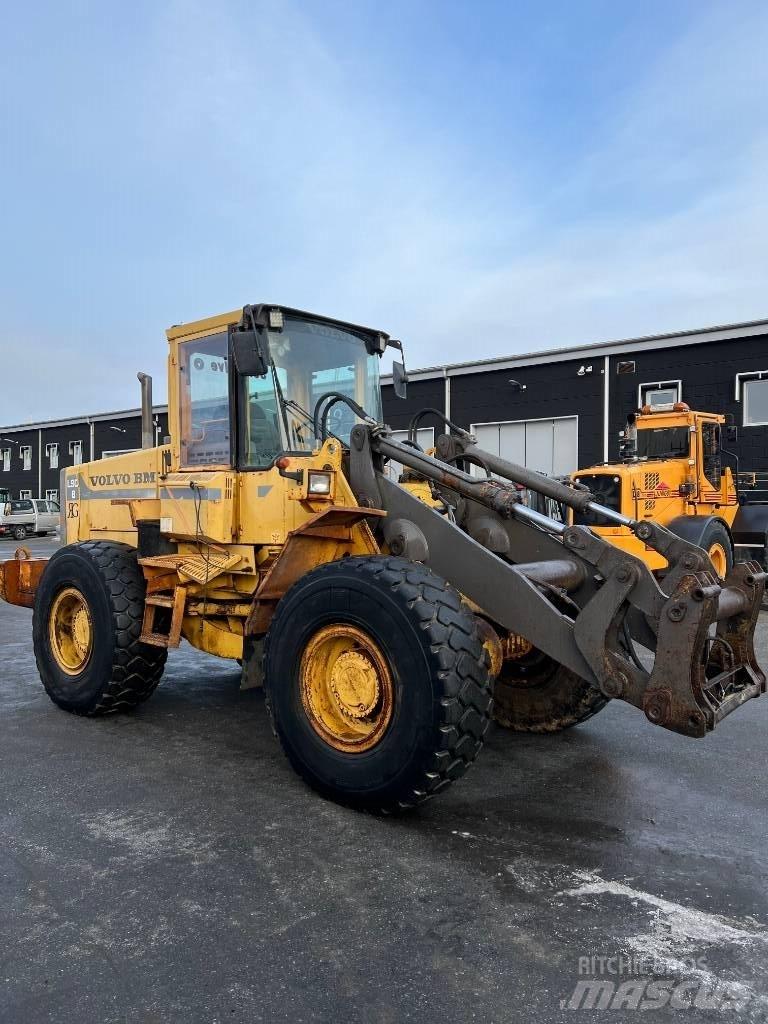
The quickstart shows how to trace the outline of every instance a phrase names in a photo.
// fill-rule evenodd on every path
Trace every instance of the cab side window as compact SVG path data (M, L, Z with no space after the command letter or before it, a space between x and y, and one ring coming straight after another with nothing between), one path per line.
M715 423L703 423L702 428L702 443L703 471L706 478L713 488L719 489L721 485L722 464L721 459L720 436L720 425Z
M231 463L230 422L230 408L227 359L228 351L228 334L223 332L183 343L180 347L181 395L181 465L188 467L222 465L228 467Z

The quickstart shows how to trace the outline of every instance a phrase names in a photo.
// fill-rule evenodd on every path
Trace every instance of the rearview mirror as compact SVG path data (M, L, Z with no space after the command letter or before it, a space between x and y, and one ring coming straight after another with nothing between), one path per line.
M231 335L231 349L236 372L242 376L264 376L268 369L268 363L262 348L262 339L258 331L252 330L233 331Z
M404 364L398 361L393 361L393 385L395 394L398 398L405 399L407 392L407 385L408 379Z

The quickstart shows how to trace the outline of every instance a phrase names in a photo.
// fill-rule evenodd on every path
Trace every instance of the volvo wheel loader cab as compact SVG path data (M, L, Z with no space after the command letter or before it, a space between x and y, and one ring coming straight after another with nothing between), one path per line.
M379 359L388 346L401 347L382 332L280 306L258 305L169 330L169 444L63 471L63 546L49 561L31 559L24 549L0 567L0 597L33 609L34 648L42 683L58 706L88 717L131 708L149 697L161 678L168 651L185 640L204 651L242 662L244 686L263 683L275 731L292 765L316 790L348 804L386 812L413 806L446 788L476 759L490 718L494 676L503 681L515 664L530 692L500 700L509 723L552 730L586 718L615 696L643 710L649 721L689 736L702 736L732 711L765 690L765 679L754 658L753 631L766 576L747 563L719 582L706 552L656 525L622 516L585 493L484 453L450 424L432 456L394 438L380 416ZM660 585L640 559L611 545L585 526L567 527L522 505L521 487L532 487L555 501L619 521L666 558L671 569ZM386 471L390 461L404 466L416 483L395 483ZM488 468L487 478L466 472L468 464Z
M622 461L581 470L573 475L574 482L595 494L600 503L633 520L653 520L706 550L719 577L723 579L741 554L756 557L764 563L768 504L751 502L737 490L738 460L726 447L724 415L692 411L683 401L667 406L646 407L629 416L621 441ZM590 512L572 515L573 523L587 526L621 548L638 556L653 570L666 571L668 562L659 551L639 541L631 529Z

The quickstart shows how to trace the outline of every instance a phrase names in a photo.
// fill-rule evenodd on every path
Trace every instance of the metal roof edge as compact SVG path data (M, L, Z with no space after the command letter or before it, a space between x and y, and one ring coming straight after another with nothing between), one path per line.
M618 350L626 349L628 354L636 350L651 350L663 347L675 347L679 345L704 343L768 333L768 319L625 339L610 340L571 347L559 347L528 352L517 355L503 356L470 362L462 362L422 368L407 372L410 380L422 380L464 375L496 369L505 370L521 366L563 361L585 357L592 358L613 354ZM382 375L382 383L391 384L392 374Z
M0 427L0 434L33 430L50 429L67 426L72 426L80 424L87 425L91 423L103 422L115 419L127 419L141 416L141 408L101 413L75 417L64 418L53 420L31 422ZM153 406L153 414L167 413L168 409L167 404Z

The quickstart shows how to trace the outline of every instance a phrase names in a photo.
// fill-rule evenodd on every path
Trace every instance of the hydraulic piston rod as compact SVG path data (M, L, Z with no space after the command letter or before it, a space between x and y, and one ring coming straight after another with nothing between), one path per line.
M520 466L479 448L475 445L469 445L464 449L466 456L473 456L490 471L522 485L579 511L590 511L618 525L630 527L634 526L636 521L621 514L594 501L593 496L589 491L573 488L526 467Z
M479 463L485 466L489 471L579 511L585 511L594 501L594 495L588 491L569 486L529 468L518 465L486 451L473 444L464 448L465 455L475 457Z
M573 590L583 583L586 575L582 565L567 559L553 559L551 560L517 564L516 570L535 582L555 585L568 590Z
M435 459L415 448L393 440L385 434L375 436L373 447L382 454L418 472L428 479L443 485L465 497L479 502L505 518L511 518L516 508L520 506L520 494L507 484L490 479L475 477L457 468Z
M593 501L589 501L586 506L588 510L618 525L632 527L637 524L637 520L625 516L612 509L608 508Z
M496 480L479 478L431 457L411 445L405 445L383 434L376 436L375 446L381 453L456 491L465 497L476 500L506 517L524 518L550 532L561 533L565 530L563 524L523 505L516 491ZM588 510L617 524L632 527L635 521L597 503L590 492L574 489L535 471L512 463L478 448L471 444L464 452L469 457L475 457L480 464L510 481L535 491L580 511Z

